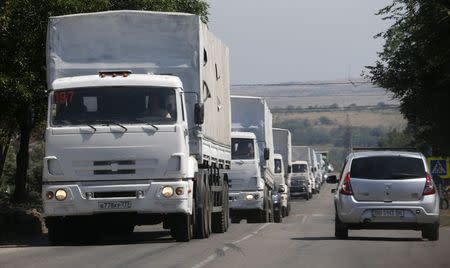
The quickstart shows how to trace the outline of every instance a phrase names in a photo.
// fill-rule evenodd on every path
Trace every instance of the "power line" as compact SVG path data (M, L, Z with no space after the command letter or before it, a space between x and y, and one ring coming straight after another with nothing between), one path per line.
M231 85L232 87L241 86L250 86L248 87L257 86L297 86L295 85L302 86L312 86L333 85L352 85L354 86L362 84L372 84L372 82L368 81L361 80L359 81L354 81L348 80L350 81L334 82L296 82L276 83L272 83L262 84L264 83L256 84L237 84Z

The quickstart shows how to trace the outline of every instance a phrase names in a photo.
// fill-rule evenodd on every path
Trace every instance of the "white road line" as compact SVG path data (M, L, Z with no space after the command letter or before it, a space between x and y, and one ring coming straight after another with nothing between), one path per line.
M266 223L257 229L256 231L252 232L252 234L249 234L238 240L231 242L231 244L235 245L252 237L257 234L263 229L269 225L269 223ZM219 256L218 253L216 253L209 256L204 260L197 264L191 267L194 268L199 268L203 267L214 260ZM230 249L228 246L225 246L219 250L221 253L225 252Z
M304 224L305 223L308 216L306 215L304 215L302 219L302 222L300 223Z
M9 253L14 252L20 251L23 248L0 248L0 255Z

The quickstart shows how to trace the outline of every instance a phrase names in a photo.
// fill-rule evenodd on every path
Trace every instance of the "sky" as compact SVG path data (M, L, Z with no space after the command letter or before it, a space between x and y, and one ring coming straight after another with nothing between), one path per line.
M383 39L373 39L374 35L388 28L389 22L381 20L381 16L374 15L377 11L392 2L392 0L209 0L210 7L209 24L210 30L230 48L231 84L267 83L337 80L358 79L365 66L374 64L377 58L377 53L382 50Z

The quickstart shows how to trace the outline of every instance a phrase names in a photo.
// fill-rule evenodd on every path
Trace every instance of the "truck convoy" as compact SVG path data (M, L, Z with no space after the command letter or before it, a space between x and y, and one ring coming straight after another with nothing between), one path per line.
M282 161L284 180L275 180L277 185L282 185L285 190L281 195L282 199L285 204L282 209L282 213L283 217L289 215L291 208L290 195L289 188L291 184L292 152L291 132L286 129L277 128L273 128L273 132L274 148L275 154L279 154ZM278 175L277 170L277 166L275 161L275 174ZM277 161L277 159L274 160Z
M225 232L228 227L228 174L231 162L229 63L229 49L212 35L196 15L137 11L109 11L104 12L53 17L49 19L47 42L48 121L45 134L45 153L43 175L44 210L51 243L57 244L65 241L69 233L85 233L88 229L94 234L102 229L117 232L132 232L135 225L163 223L177 241L189 241L192 237L205 238L212 232ZM254 130L245 137L235 136L234 147L245 141L257 148L252 164L247 164L245 159L234 160L237 168L247 167L244 172L253 173L249 178L234 176L233 193L251 190L244 197L249 203L263 201L260 205L261 215L268 218L272 204L267 199L273 187L273 152L271 130L271 116L261 99L247 99L260 104L244 110L255 116L245 118L257 121L242 121L242 126L250 123L264 131ZM260 163L257 153L266 152ZM234 118L242 118L237 109Z
M244 219L251 223L258 222L270 222L273 218L273 212L272 191L274 188L274 154L272 124L272 115L265 100L259 97L237 96L231 96L232 124L232 143L231 150L232 154L231 169L228 174L230 183L230 191L229 193L231 222L237 223Z

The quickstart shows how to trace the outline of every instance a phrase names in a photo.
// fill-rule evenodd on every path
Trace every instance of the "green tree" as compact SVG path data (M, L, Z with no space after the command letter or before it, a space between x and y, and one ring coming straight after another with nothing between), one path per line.
M394 21L390 28L377 36L385 39L385 43L374 66L368 67L372 82L394 93L395 97L401 101L400 109L408 121L409 129L414 136L415 144L425 144L432 149L434 154L450 155L450 145L448 141L449 127L450 81L450 4L449 0L393 0L392 4L384 8L377 13L384 19Z
M413 142L412 137L409 130L401 131L396 130L398 129L393 129L384 136L381 137L378 142L378 147L391 148L408 148L413 146Z
M200 0L68 0L2 0L0 4L0 110L1 129L0 149L4 150L9 145L9 141L15 130L18 131L20 144L16 159L16 166L14 200L21 201L25 199L26 195L27 172L29 165L29 146L31 133L36 124L44 120L46 108L45 77L45 48L47 23L49 16L98 11L125 9L165 11L193 13L199 15L204 22L208 22L208 2Z

